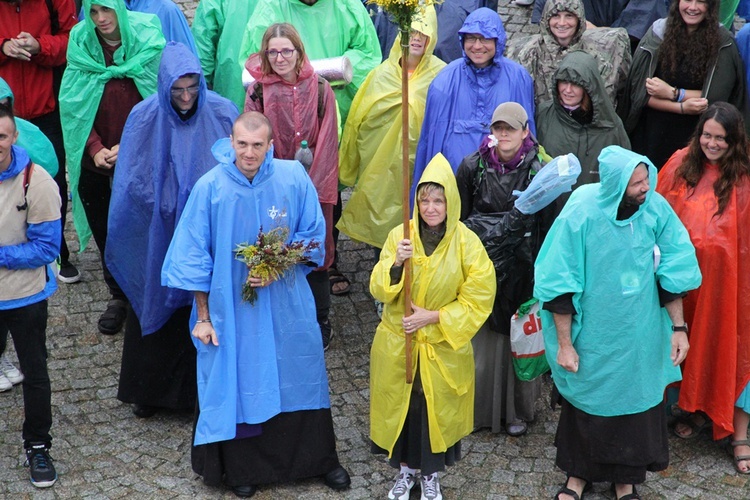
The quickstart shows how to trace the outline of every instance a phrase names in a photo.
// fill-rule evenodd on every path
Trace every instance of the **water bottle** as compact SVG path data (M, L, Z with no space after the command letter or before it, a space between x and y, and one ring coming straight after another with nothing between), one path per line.
M300 162L308 173L312 165L313 161L313 155L311 151L308 146L308 142L304 139L301 143L300 148L296 152L294 158L295 160Z

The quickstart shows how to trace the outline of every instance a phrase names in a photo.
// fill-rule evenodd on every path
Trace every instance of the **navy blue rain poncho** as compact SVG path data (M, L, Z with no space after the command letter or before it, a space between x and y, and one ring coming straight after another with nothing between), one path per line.
M463 57L452 62L438 74L429 87L423 124L416 155L411 194L413 200L417 183L430 160L439 152L446 156L455 174L462 159L467 155L477 150L484 135L489 134L492 113L499 104L510 101L521 104L527 113L532 134L536 132L534 121L534 90L532 78L520 64L503 57L507 37L500 16L488 8L480 8L470 14L459 32ZM496 52L492 63L487 67L479 69L472 65L463 48L463 35L472 33L479 33L486 38L496 38Z
M131 11L153 14L157 16L160 20L164 37L166 41L173 41L181 43L187 46L193 54L198 55L197 48L192 34L190 28L184 15L178 6L171 0L124 0L127 9ZM83 20L85 14L82 8L79 14L79 20Z
M196 181L216 164L210 149L218 139L229 136L238 111L232 102L207 89L198 58L183 44L171 42L164 49L158 75L158 92L134 107L124 127L113 185L110 206L107 247L105 257L108 267L132 305L140 322L143 336L157 331L177 309L192 304L192 293L162 286L160 276L163 261L175 228L191 190ZM170 88L177 79L188 73L200 74L200 87L196 113L184 122L171 104Z

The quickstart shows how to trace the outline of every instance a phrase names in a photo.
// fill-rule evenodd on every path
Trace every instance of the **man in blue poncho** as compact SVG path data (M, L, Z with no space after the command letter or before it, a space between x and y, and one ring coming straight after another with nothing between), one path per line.
M229 137L232 125L239 113L232 102L207 89L198 58L183 44L170 42L163 51L158 74L158 91L134 107L124 127L113 184L108 223L108 242L105 254L107 266L129 301L118 393L118 400L135 405L133 411L137 417L150 417L160 408L194 410L196 393L195 348L190 340L188 320L193 296L187 291L171 289L161 285L161 267L176 225L193 185L213 164L210 148L219 139Z
M413 201L416 185L429 161L439 152L446 156L455 173L464 157L477 150L484 135L488 135L492 113L500 103L511 101L521 104L527 112L531 133L536 133L534 118L534 90L532 78L521 65L503 57L506 35L500 16L490 9L484 7L476 10L467 17L458 34L464 57L452 62L438 74L429 87L426 103L424 120L416 154L411 197Z
M635 485L645 481L646 471L665 470L669 461L664 393L666 385L681 379L679 366L688 352L687 329L682 316L682 295L700 285L701 277L694 249L687 231L664 198L655 191L657 171L649 159L615 145L604 149L599 157L601 183L585 185L574 191L547 236L536 261L534 295L543 302L542 320L546 352L562 407L555 443L557 450L556 464L569 476L556 498L577 499L590 482L615 482L617 498L638 499Z
M335 444L322 339L316 317L314 300L305 276L324 260L325 223L314 186L299 162L273 159L271 123L257 111L242 114L234 124L231 140L219 140L212 149L219 164L200 179L193 188L169 248L162 272L162 280L168 287L194 292L195 300L190 320L198 359L198 390L199 406L192 452L192 468L209 485L227 484L238 496L254 495L257 485L320 476L333 489L346 489L350 483L348 474L339 463ZM289 229L288 242L319 243L306 257L310 262L295 265L278 281L250 278L246 264L234 257L237 244L255 243L258 234L282 226ZM258 293L253 303L243 301L243 284L247 281Z

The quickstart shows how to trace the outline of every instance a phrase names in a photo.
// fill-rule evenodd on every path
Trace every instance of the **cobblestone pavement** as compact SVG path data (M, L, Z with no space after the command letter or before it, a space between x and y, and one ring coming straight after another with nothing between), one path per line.
M123 334L107 337L97 333L96 321L105 308L107 297L98 259L93 246L73 259L84 275L81 284L63 285L50 302L48 342L54 423L52 452L59 474L59 482L49 490L37 490L30 484L21 449L22 395L19 387L0 395L0 498L235 498L229 491L206 487L190 469L191 415L186 413L160 413L148 420L136 419L128 406L119 402L116 397ZM256 499L385 498L393 476L384 459L370 454L368 432L368 373L369 347L378 321L367 285L373 261L371 249L342 237L340 269L352 279L352 292L346 297L333 297L333 324L336 335L327 356L333 414L341 463L352 473L352 487L348 492L334 493L317 480L261 487ZM554 465L555 449L552 444L558 415L547 408L545 398L538 402L538 417L525 437L516 438L480 431L463 440L464 458L441 478L444 494L447 499L551 498L565 477ZM734 499L750 498L748 478L736 474L726 453L704 435L690 442L671 438L672 464L665 472L650 475L639 491L647 498L677 498ZM500 12L511 35L534 28L527 26L528 10L501 2ZM597 484L588 499L612 498L607 485ZM66 233L72 249L78 248L71 227ZM192 18L195 2L180 2Z

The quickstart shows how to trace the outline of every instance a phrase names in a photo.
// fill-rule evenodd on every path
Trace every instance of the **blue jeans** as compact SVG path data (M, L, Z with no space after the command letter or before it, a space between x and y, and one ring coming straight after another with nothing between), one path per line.
M25 417L22 434L25 449L32 443L44 443L49 446L51 439L49 432L52 424L51 399L51 388L47 365L46 332L48 313L46 299L36 303L15 309L0 310L0 332L10 331L18 358L20 368L24 375L24 381L22 382Z

